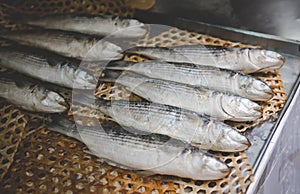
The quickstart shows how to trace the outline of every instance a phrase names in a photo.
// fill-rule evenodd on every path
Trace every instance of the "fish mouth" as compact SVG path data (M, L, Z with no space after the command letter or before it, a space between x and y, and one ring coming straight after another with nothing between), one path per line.
M243 142L242 144L246 145L244 146L250 147L252 145L248 138L247 137L247 142Z
M143 24L139 24L141 25L132 26L128 27L127 28L116 32L112 34L112 37L122 37L135 38L142 37L146 35L148 31L147 27Z
M260 80L256 80L254 81L253 81L252 85L253 86L248 89L248 94L251 96L253 96L253 100L258 101L267 101L271 99L275 94L274 92L267 84ZM251 88L253 89L250 89Z
M242 151L246 150L252 145L248 138L246 137L244 137L248 140L247 141L241 142L241 145L239 150L236 151Z
M104 54L106 55L105 59L108 60L117 60L123 58L124 54L123 56L123 52L122 48L116 45L112 45L114 46L108 47L110 48L106 50Z
M272 98L275 94L273 90L271 91L265 91L265 93L269 96L268 99L268 100Z
M222 110L227 116L227 120L237 121L239 122L250 121L258 119L262 114L262 110L261 106L256 103L244 98L234 96L230 96L226 97L223 96L221 99L221 104Z
M257 71L260 72L265 71L269 71L281 68L285 62L285 57L278 53L273 51L268 50L254 49L253 50L249 50L249 54L248 56L251 63L257 67Z
M210 161L210 163L213 165L206 165L207 169L214 174L214 177L211 177L211 179L217 180L225 177L228 176L231 171L230 170L230 169L227 164L226 164L220 160L215 158L214 159L213 157L214 161Z
M285 61L285 57L278 53L273 51L265 50L264 50L263 54L271 60L273 61L277 61L277 64L281 66L283 65Z
M42 100L41 103L45 106L45 110L43 111L50 113L56 113L63 112L67 110L67 103L66 103L64 98L57 93L52 91L50 91L47 93L47 97Z
M235 142L236 145L234 151L243 151L247 149L251 146L251 143L248 138L237 131L235 130L231 130L231 132L230 130L228 134L227 132L228 139L229 137L231 141Z

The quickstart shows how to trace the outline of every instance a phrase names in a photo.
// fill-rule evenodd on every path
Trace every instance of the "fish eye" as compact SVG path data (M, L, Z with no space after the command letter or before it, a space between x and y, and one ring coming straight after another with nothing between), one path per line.
M246 83L242 83L240 87L241 89L245 89L247 86L247 84Z

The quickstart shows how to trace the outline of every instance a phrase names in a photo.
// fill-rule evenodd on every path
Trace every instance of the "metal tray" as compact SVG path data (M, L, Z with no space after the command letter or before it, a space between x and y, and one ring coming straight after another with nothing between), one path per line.
M265 48L279 52L286 57L286 63L280 70L281 76L288 99L283 109L275 121L271 120L265 122L261 125L247 132L247 135L251 141L252 145L246 152L255 174L255 179L248 189L247 193L265 192L260 188L265 186L270 173L280 171L290 171L285 174L291 173L288 184L283 181L280 172L277 179L270 182L285 186L279 188L289 192L287 184L294 187L289 191L299 191L295 182L295 172L291 169L277 169L272 167L287 162L294 162L286 157L290 156L293 158L300 157L294 154L300 153L300 145L296 142L300 140L300 136L295 127L300 125L300 120L294 117L299 112L300 100L299 96L300 90L300 42L286 39L271 35L237 29L228 27L213 25L201 22L189 20L181 18L176 18L167 15L156 13L137 12L136 17L146 23L151 23L168 25L195 32L204 34L208 34L216 37L232 41L236 41L254 45L259 45ZM288 122L292 122L294 124L288 128L286 127ZM290 149L286 150L287 145L290 145Z

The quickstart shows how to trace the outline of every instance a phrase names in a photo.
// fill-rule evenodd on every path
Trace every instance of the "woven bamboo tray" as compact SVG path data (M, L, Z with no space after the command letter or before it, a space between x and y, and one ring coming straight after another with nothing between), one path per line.
M193 180L175 177L167 177L158 175L146 177L131 171L118 168L109 165L102 160L85 152L86 148L84 144L72 139L48 130L44 125L43 119L49 119L48 115L28 114L3 101L0 106L0 138L2 143L0 149L0 191L12 193L141 193L195 193L199 194L206 193L244 193L253 179L253 173L245 152L228 153L214 152L213 154L227 164L231 169L229 176L221 180L215 181L205 181ZM40 15L58 13L76 13L109 14L127 17L134 17L134 8L127 6L126 1L120 0L116 1L102 0L98 2L83 0L71 1L67 0L51 1L41 0L43 1L24 1L24 3L12 6L0 5L0 24L13 30L22 29L26 27L11 23L9 18L11 12L19 12ZM173 28L154 37L148 36L133 44L144 46L165 46L194 44L217 45L237 47L254 47L228 41L206 35L185 31ZM263 116L257 122L243 123L229 123L240 131L253 127L271 117L282 109L286 99L279 71L254 75L266 82L275 91L275 96L269 101L263 104ZM108 119L100 113L85 107L70 104L69 117L75 116L85 124L91 124L95 122L104 122ZM141 100L136 96L131 95L123 88L107 83L101 83L96 92L96 96L107 99L128 99ZM125 61L139 61L148 60L139 56L131 55L124 57ZM57 89L66 99L71 99L72 91ZM94 69L93 65L87 68Z

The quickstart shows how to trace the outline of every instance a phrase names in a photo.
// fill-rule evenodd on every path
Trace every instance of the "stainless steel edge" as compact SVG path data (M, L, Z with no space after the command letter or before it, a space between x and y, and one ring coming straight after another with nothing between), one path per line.
M300 77L299 77L294 87L293 93L291 94L289 99L285 106L285 109L282 111L280 119L276 122L278 124L277 125L273 127L276 129L269 140L269 142L266 142L266 145L264 150L260 155L261 157L257 160L259 161L253 168L255 172L255 175L254 182L250 184L250 185L247 190L247 194L256 194L258 191L261 181L266 174L267 172L265 171L267 166L270 161L270 159L283 131L283 128L287 121L294 106L295 106L296 102L300 96L300 86L299 88Z
M262 46L268 49L297 56L300 56L300 42L295 40L291 40L272 35L255 32L248 31L235 28L216 25L209 24L197 21L187 19L183 18L169 16L165 14L157 13L141 12L137 12L136 17L140 20L146 23L155 24L161 24L173 26L199 33L206 34L227 40L236 41L248 44L253 44Z

